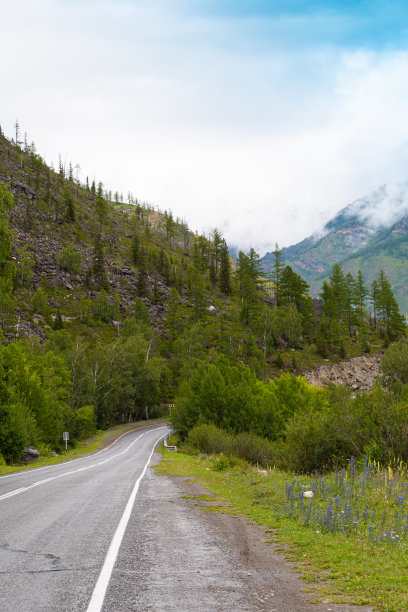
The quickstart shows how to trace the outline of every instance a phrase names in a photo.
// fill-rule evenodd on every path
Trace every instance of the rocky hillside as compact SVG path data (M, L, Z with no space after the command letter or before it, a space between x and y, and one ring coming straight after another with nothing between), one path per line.
M13 259L17 268L13 316L2 322L3 334L12 338L18 335L37 335L42 339L60 309L64 321L80 322L87 318L92 304L96 302L101 289L106 288L111 306L115 295L122 315L131 307L136 296L140 296L148 308L153 325L159 326L163 318L170 287L178 282L190 257L193 235L183 223L130 196L131 204L124 203L101 187L102 199L98 202L98 186L91 185L87 177L83 184L73 177L72 167L67 170L60 166L59 174L46 165L32 146L22 150L0 134L0 179L13 193L15 205L10 218L10 226L14 232ZM33 297L41 288L47 296L46 315L34 312ZM75 261L66 256L68 251L74 254Z
M357 200L340 211L331 221L327 223L320 234L309 237L295 245L282 249L282 254L286 262L311 285L312 294L318 295L322 282L328 278L333 264L339 262L345 271L355 275L360 268L368 284L378 276L380 270L384 269L403 313L408 313L408 296L406 290L408 279L408 188L406 184L394 189L384 186L366 197ZM265 268L269 269L273 261L273 253L268 253L261 259Z
M356 393L363 392L370 392L376 380L380 374L380 364L383 353L378 353L374 355L355 357L349 360L339 362L335 364L326 364L304 374L305 377L309 383L320 387L324 387L331 383L337 386L342 384L350 388Z

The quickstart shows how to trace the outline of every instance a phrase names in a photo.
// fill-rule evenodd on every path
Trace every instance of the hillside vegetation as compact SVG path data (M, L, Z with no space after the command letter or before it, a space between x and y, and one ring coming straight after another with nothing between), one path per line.
M60 163L57 173L45 164L32 145L20 142L18 128L13 142L0 134L0 319L2 334L0 349L0 453L6 462L18 461L26 444L34 444L44 453L61 449L63 431L69 431L71 443L113 424L167 413L166 405L176 403L171 417L185 437L197 425L214 425L230 435L249 434L279 444L290 438L288 426L302 417L302 409L320 411L332 419L327 397L294 375L328 360L337 360L378 349L406 334L387 276L381 271L371 288L373 315L369 321L366 309L369 291L362 275L345 275L340 266L334 266L329 280L323 285L321 301L311 299L307 283L285 263L277 247L270 277L265 276L257 252L239 253L237 263L230 258L225 240L216 228L207 236L192 234L185 221L175 219L170 211L160 211L131 195L113 194L101 184L80 179L79 167ZM321 461L332 465L335 456L329 450Z

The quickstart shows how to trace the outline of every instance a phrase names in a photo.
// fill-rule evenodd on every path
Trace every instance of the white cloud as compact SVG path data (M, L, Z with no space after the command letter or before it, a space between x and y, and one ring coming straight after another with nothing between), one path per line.
M406 180L408 121L406 106L408 83L408 55L404 52L345 52L334 47L282 46L283 23L224 19L219 21L177 11L170 2L72 2L19 0L13 3L0 2L3 16L0 34L0 56L11 58L0 65L0 81L6 94L0 98L0 121L10 136L16 116L47 158L56 161L60 152L83 167L83 176L96 174L108 187L137 195L185 218L193 229L223 228L228 241L243 247L270 248L277 240L283 247L309 235L346 203L386 182Z

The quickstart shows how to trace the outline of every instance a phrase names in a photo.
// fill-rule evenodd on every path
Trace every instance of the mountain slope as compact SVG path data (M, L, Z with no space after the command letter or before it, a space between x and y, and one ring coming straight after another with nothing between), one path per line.
M312 293L318 295L322 282L330 275L332 265L338 261L345 270L354 274L361 269L367 282L371 282L383 268L386 273L403 313L408 313L408 297L406 289L408 282L408 188L406 184L394 188L383 186L368 196L352 202L327 223L320 235L312 235L296 245L281 249L286 262L310 284ZM270 269L273 261L273 253L267 253L261 260L266 269Z

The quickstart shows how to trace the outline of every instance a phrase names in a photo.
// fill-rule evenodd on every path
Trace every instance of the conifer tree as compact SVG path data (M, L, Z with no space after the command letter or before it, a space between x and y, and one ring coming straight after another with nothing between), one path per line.
M358 270L357 276L355 280L354 287L354 302L358 318L360 322L362 322L364 305L369 293L365 283L362 271Z
M283 256L278 244L279 243L275 243L275 248L273 252L274 258L272 266L271 275L272 281L274 282L275 288L276 303L279 307L280 301L280 286L282 274L285 266L284 265Z
M402 315L400 313L398 304L392 291L391 286L385 274L384 270L381 270L378 279L378 289L377 309L379 314L379 318L386 324L387 332L388 336L394 339L404 333L405 327Z
M63 197L63 204L65 209L65 213L66 219L70 222L74 222L75 220L75 208L74 201L72 195L70 191L66 186L64 189L62 199Z
M107 214L108 210L108 206L105 198L103 192L103 183L99 182L97 191L95 199L95 205L97 213L100 226L100 231L101 231L105 221Z
M220 272L219 277L220 289L224 294L229 295L231 292L231 267L229 254L227 245L225 239L222 242L220 257Z

